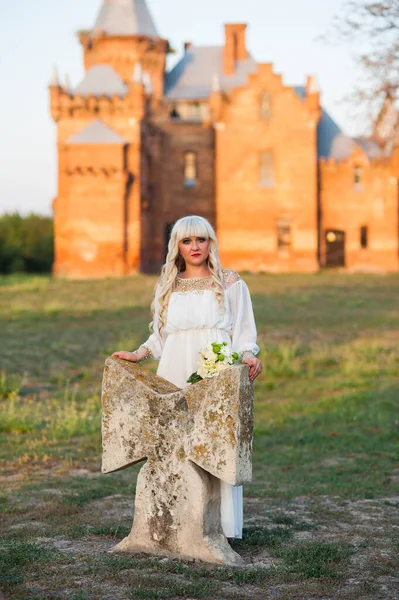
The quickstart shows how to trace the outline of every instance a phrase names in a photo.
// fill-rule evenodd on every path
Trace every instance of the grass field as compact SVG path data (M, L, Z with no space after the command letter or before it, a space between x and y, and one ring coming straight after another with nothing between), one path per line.
M0 547L0 586L6 598L27 599L123 600L128 599L291 599L392 600L399 598L399 344L399 277L324 273L316 275L242 275L251 289L265 368L255 387L254 481L245 488L245 539L235 542L236 549L246 558L249 567L237 570L193 563L137 556L110 555L106 552L131 529L135 481L139 467L108 476L99 475L101 453L100 420L101 377L105 358L114 350L134 348L148 336L149 308L155 278L140 276L113 281L76 282L54 281L44 277L0 277L0 508L2 539Z

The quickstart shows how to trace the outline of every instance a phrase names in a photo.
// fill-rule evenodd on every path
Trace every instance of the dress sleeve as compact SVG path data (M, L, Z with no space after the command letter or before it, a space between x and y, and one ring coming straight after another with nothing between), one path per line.
M242 355L243 352L251 352L255 355L259 353L259 347L256 342L257 334L251 298L247 285L243 280L240 279L227 290L232 317L232 349Z
M144 347L150 351L152 358L158 360L161 358L163 347L163 341L162 336L159 332L159 304L160 286L157 286L155 293L154 303L155 301L153 324L153 332L147 340L140 347Z

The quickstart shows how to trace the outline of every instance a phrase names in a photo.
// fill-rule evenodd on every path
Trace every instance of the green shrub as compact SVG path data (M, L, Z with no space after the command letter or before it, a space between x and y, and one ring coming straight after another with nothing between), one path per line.
M52 218L33 214L24 217L18 214L5 214L0 217L0 274L25 273L43 273L50 272L52 267L54 239Z

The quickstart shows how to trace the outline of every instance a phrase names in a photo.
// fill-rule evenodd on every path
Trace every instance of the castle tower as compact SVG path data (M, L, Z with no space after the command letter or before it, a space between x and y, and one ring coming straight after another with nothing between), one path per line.
M146 4L145 0L104 0L92 31L79 31L79 38L84 50L84 62L86 70L98 64L106 64L112 67L124 81L128 81L132 78L136 65L140 63L144 72L150 75L155 98L160 99L163 95L166 57L169 46L167 41L159 37L156 27Z
M168 42L160 38L144 0L104 0L93 29L78 33L84 51L85 77L75 88L61 84L57 72L53 73L49 86L50 92L51 115L58 128L59 184L58 195L54 202L55 248L54 274L61 277L82 278L124 275L138 270L141 262L141 155L143 123L162 97L166 56L169 48Z

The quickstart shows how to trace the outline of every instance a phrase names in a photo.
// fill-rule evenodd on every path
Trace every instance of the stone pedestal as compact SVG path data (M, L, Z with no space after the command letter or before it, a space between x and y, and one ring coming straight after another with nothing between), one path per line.
M213 563L242 565L242 558L231 549L222 531L220 515L220 479L232 485L240 485L251 480L252 472L253 388L248 376L248 367L243 365L231 367L215 377L181 389L155 375L143 367L123 360L110 358L106 362L103 384L103 473L109 473L146 460L138 476L133 527L129 536L115 547L116 551L143 552L159 555L184 558L194 558Z

